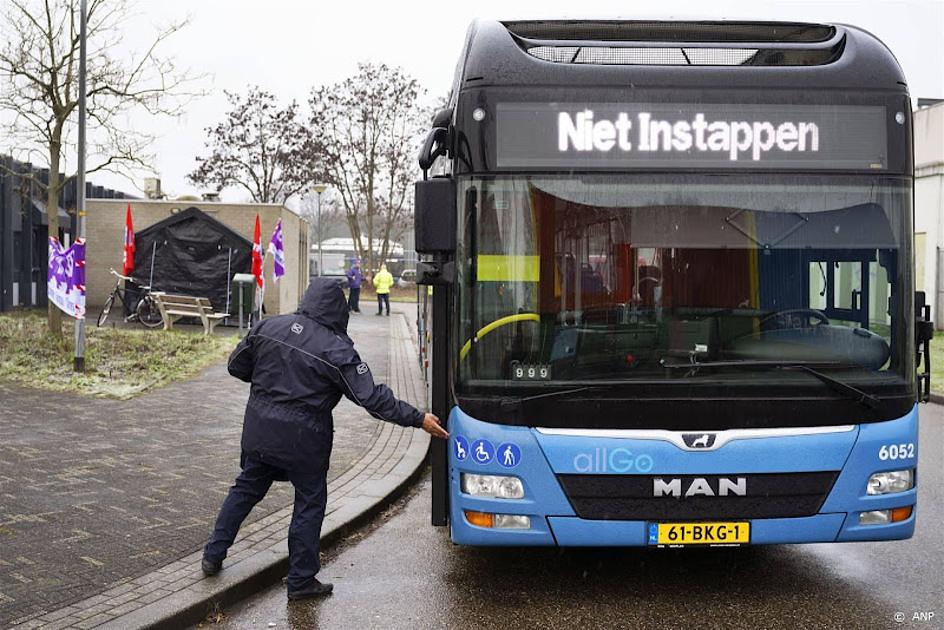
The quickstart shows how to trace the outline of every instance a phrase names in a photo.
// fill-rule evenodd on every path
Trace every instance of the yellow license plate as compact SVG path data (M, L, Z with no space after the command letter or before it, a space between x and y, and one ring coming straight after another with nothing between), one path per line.
M687 523L649 523L649 544L666 545L705 545L746 544L750 542L750 522L691 522Z

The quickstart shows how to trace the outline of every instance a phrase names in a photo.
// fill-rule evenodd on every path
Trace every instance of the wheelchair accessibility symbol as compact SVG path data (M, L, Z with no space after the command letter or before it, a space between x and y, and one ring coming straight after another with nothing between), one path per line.
M495 451L493 445L487 440L483 440L479 439L472 443L472 456L475 461L480 464L487 464L492 461L495 455Z
M463 461L468 457L469 451L469 445L467 439L461 435L456 435L453 440L454 452L456 460Z

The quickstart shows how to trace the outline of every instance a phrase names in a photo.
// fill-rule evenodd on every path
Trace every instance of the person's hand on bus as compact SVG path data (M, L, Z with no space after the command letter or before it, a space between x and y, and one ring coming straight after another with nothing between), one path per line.
M422 429L434 437L446 439L449 435L447 431L442 428L439 418L435 415L430 413L426 413L423 420Z

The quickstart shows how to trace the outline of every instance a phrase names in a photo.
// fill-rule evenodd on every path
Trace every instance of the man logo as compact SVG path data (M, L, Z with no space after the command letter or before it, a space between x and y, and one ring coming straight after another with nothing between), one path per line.
M296 334L300 334L303 330L303 326L301 324L297 323L293 323L291 327L291 331Z
M362 375L368 372L370 370L369 369L366 363L360 363L356 368L356 370L357 374Z
M715 444L716 435L712 433L704 433L702 434L683 434L683 441L689 448L696 449L709 449Z
M679 478L666 479L657 477L653 479L653 496L658 497L666 496L675 497L681 497L706 496L710 497L743 496L747 494L745 477L727 478L723 477L713 478L693 478L686 482L687 486L683 488L683 479Z

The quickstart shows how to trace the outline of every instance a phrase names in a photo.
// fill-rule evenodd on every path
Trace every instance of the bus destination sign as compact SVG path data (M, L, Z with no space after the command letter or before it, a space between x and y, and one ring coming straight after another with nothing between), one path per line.
M871 170L887 168L886 137L886 112L883 106L667 104L612 104L499 103L497 107L497 168L708 168L844 170Z

